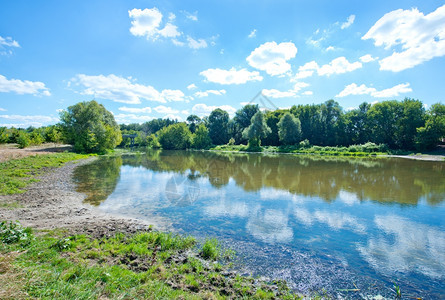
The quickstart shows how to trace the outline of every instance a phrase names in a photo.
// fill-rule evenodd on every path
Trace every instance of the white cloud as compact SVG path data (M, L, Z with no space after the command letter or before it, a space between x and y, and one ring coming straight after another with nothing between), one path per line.
M173 120L182 121L183 119L182 117L172 114L168 114L164 116L163 119L169 119Z
M336 48L332 46L328 46L326 49L327 53L329 51L334 51L335 49Z
M177 101L175 102L181 101L185 101L185 96L183 92L179 90L174 90L166 89L161 92L161 97L167 100L168 101Z
M188 11L183 11L183 12L187 19L194 21L198 21L198 13L196 10L194 13L186 12Z
M249 81L262 81L263 77L259 75L259 72L255 71L250 72L246 69L235 70L237 69L233 68L229 70L225 70L216 68L214 69L208 69L204 71L200 72L200 75L204 76L207 81L226 85L233 84L243 84Z
M313 91L306 91L302 93L302 95L309 96L313 95Z
M187 36L187 38L188 46L193 49L207 48L206 47L208 46L207 42L203 39L200 39L196 40L189 36Z
M220 90L213 90L199 91L194 94L194 96L199 97L197 98L207 97L211 94L219 96L226 94L226 90L222 89Z
M114 115L114 117L117 123L120 124L140 123L146 122L155 119L151 116L144 115L126 114L121 114Z
M20 47L20 46L18 42L14 40L10 37L2 38L4 37L0 36L0 46L13 47Z
M5 109L0 107L0 111L8 111Z
M168 101L185 101L184 94L179 90L164 90L161 92L158 91L152 86L135 83L133 79L128 79L111 74L107 76L101 75L95 76L91 76L83 74L78 74L69 82L78 86L82 86L85 88L81 93L85 95L90 95L96 97L96 98L107 99L117 102L132 104L140 104L142 99L164 103Z
M351 95L370 95L377 98L386 98L399 96L401 94L405 93L412 92L412 90L409 83L400 84L390 88L379 91L372 87L368 87L364 84L359 86L354 83L346 86L345 89L335 96L339 98L344 97Z
M0 75L0 92L11 92L16 93L21 95L26 94L32 94L38 96L42 95L45 96L50 96L51 94L45 84L41 82L35 81L36 82L26 80L22 81L17 79L8 79L4 76Z
M14 52L9 48L16 48L20 47L19 43L10 37L2 38L4 37L0 36L0 55L10 55Z
M381 98L385 98L399 96L400 94L412 92L412 90L409 86L411 85L408 83L403 83L405 84L400 84L393 87L379 91L377 91L371 94L374 97Z
M291 90L285 91L281 91L274 89L263 89L262 92L266 97L273 98L282 98L291 97L295 97L297 93L295 91Z
M179 111L174 109L170 107L162 106L164 105L160 105L154 108L153 108L157 113L166 114L174 114L179 112Z
M284 98L295 97L297 96L299 91L304 88L309 86L310 85L304 82L297 82L294 86L294 88L287 91L280 91L276 89L263 89L262 92L263 95L270 98Z
M360 57L360 61L363 61L361 62L366 63L374 61L378 59L378 57L372 57L372 55L368 54L365 55Z
M251 52L251 53L246 59L249 65L257 69L265 71L268 74L273 76L285 74L291 70L291 65L287 61L295 57L297 53L297 49L295 45L291 42L283 42L279 44L275 42L266 42Z
M50 116L36 115L0 115L0 119L4 119L9 121L10 123L11 124L0 123L0 126L11 127L17 127L26 128L30 126L39 127L46 125L57 123L59 120L59 118Z
M353 71L362 67L362 64L359 62L350 63L345 57L339 57L329 62L331 63L321 66L317 71L318 75L323 76L329 76L333 74L340 74Z
M253 29L248 36L248 38L252 38L256 37L256 34L257 30L255 29Z
M445 56L445 4L426 16L416 8L409 10L397 9L386 14L376 22L362 38L363 40L374 39L374 46L383 46L387 49L394 48L391 55L379 61L380 65L380 70L387 70L397 72L411 68L435 57ZM395 47L400 45L401 47L400 53Z
M138 108L133 108L127 107L123 106L125 107L119 107L118 109L121 111L132 113L151 113L151 111L152 111L150 107Z
M191 85L187 86L187 89L190 90L197 89L197 86L194 84L189 84Z
M190 114L188 110L183 110L182 109L181 114L188 115Z
M131 22L132 26L130 29L131 33L136 36L145 36L149 39L155 40L160 37L176 37L182 34L178 31L176 26L170 23L166 24L163 29L160 29L162 21L163 16L161 12L155 7L154 8L141 10L136 8L129 11L129 16L132 20Z
M312 76L316 71L319 76L329 76L335 74L341 74L353 71L357 69L362 68L362 62L355 62L351 63L344 57L339 57L334 59L328 64L322 65L321 67L314 61L309 62L304 65L299 67L298 72L294 77L293 81L294 80L305 78Z
M236 109L229 105L213 106L209 106L205 104L195 104L192 109L192 112L195 114L200 115L198 116L208 115L214 110L218 108L219 108L226 111L227 112L231 115L233 115L236 111Z
M342 22L341 29L345 29L351 26L353 23L355 19L355 15L350 15L347 19L347 21L343 23Z

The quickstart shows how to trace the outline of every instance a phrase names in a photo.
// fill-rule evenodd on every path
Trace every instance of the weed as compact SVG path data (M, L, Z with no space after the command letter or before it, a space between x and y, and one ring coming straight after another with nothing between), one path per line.
M220 245L218 241L219 240L212 238L214 239L207 239L202 247L201 256L205 259L216 260L220 257L221 249Z
M0 241L6 244L10 244L19 242L23 244L28 244L33 237L31 228L25 228L21 226L19 222L11 222L7 223L5 220L0 223Z

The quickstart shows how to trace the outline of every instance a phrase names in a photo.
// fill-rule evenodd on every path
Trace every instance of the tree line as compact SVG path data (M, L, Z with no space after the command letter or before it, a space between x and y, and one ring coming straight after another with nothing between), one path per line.
M262 112L258 105L249 104L238 110L232 119L223 109L215 109L207 116L201 118L196 115L190 115L185 122L177 122L172 125L171 120L158 119L142 124L121 125L121 131L126 132L138 133L139 140L144 145L144 138L150 136L145 144L155 145L158 141L160 147L167 149L182 149L191 148L204 149L216 145L229 144L233 145L246 144L253 148L261 146L280 146L306 144L322 146L347 146L364 144L370 142L377 144L383 144L392 149L415 150L429 150L434 148L445 135L445 105L438 103L433 105L427 110L421 101L407 98L402 101L391 100L377 103L372 105L365 102L360 104L358 108L346 111L342 109L338 102L330 100L320 104L300 105L295 105L288 109L280 109ZM157 139L156 143L152 142Z
M183 122L167 119L156 119L140 124L118 125L111 113L95 101L81 102L69 107L61 113L59 124L40 128L19 129L0 127L0 143L18 143L21 147L44 142L65 142L74 145L74 149L79 152L104 152L118 146L129 146L130 138L122 138L122 134L137 134L135 142L140 146L169 149L206 149L220 145L247 145L250 150L260 150L262 146L342 146L361 145L369 142L395 149L412 150L416 149L421 151L433 149L445 136L445 105L438 103L426 109L422 101L407 98L402 101L393 100L380 102L372 105L364 101L358 108L346 111L333 99L320 104L295 105L288 109L279 109L272 111L262 111L258 105L250 104L243 107L236 112L232 119L225 110L217 108L207 116L201 117L192 114Z

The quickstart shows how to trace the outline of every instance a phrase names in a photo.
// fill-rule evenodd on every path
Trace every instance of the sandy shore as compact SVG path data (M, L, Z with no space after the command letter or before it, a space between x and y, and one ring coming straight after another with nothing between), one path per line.
M154 220L149 221L151 222L106 214L97 208L83 202L85 195L81 193L76 192L74 183L72 177L74 169L78 166L91 162L94 158L68 163L62 167L49 170L42 175L38 177L40 181L30 185L25 193L13 195L0 196L0 203L12 203L19 208L4 207L0 207L0 220L18 220L23 225L38 229L47 229L64 228L68 229L69 233L85 233L96 237L100 237L114 234L116 232L131 233L146 229L151 225L155 225L155 229L162 227Z

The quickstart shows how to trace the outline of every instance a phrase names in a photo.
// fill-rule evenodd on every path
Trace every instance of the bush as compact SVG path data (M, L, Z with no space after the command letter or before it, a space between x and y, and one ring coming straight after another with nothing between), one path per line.
M30 242L32 238L32 232L31 228L23 228L19 222L11 222L7 223L5 220L0 223L0 241L6 244L10 244L20 242L26 244Z
M217 239L210 239L206 240L202 248L201 255L204 259L217 260L219 257L221 252L221 248Z
M159 131L159 142L163 149L180 150L186 149L190 146L191 142L192 135L188 127L185 123L177 123L164 128Z
M161 144L159 142L158 138L153 134L152 134L146 137L146 143L148 148L158 149L161 148Z
M24 131L19 131L18 137L17 137L16 141L21 149L28 147L31 143L31 138L30 140L29 134Z

